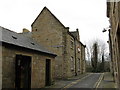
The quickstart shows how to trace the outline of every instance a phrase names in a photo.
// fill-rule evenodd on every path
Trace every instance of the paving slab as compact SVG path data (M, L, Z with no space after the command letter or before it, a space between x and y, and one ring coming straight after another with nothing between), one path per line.
M112 75L110 72L105 72L102 80L98 88L117 88Z

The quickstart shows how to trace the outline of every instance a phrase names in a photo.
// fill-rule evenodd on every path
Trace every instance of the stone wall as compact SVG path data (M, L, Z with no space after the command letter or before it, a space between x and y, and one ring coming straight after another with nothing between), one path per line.
M31 88L40 88L45 86L45 70L46 72L45 67L46 59L50 59L51 61L51 82L54 83L54 73L55 75L54 68L55 68L54 65L54 57L49 56L47 55L41 54L41 53L30 50L25 49L21 48L15 48L15 46L13 46L9 45L9 46L5 44L5 46L2 46L2 54L3 52L2 59L2 71L3 69L2 76L3 74L2 79L2 88L14 88L15 86L15 65L16 55L19 54L27 56L31 56L32 60L31 61L32 65L31 72Z
M115 79L115 81L118 85L119 88L120 86L120 62L119 64L120 57L119 59L120 55L120 47L119 49L120 45L119 40L120 40L119 35L120 37L120 21L119 23L120 19L120 14L119 10L120 2L109 2L107 5L108 8L109 6L109 11L108 9L107 13L110 19L110 21L111 27L110 25L111 30L109 31L110 35L109 34L110 41L109 45L110 43L110 49L111 53L110 51L111 55L110 53L111 57L111 64L112 70L110 71L113 71Z
M0 42L0 89L2 89L2 42ZM0 31L0 41L2 41L2 31Z
M33 39L37 41L37 42L41 44L45 47L52 52L55 52L53 53L57 54L57 56L55 60L56 66L56 77L62 78L63 68L63 60L62 62L63 58L63 54L64 55L63 51L64 47L63 42L64 44L63 37L63 33L62 31L64 28L53 16L48 10L48 9L45 8L44 11L41 12L40 16L38 16L38 17L32 25L32 35Z
M69 28L64 26L49 10L45 7L35 20L32 25L32 38L49 50L57 55L57 57L55 59L56 78L68 78L77 74L83 71L76 71L78 67L78 61L75 60L79 58L81 63L81 54L77 52L78 48L77 49L76 44L79 46L80 46L80 43L76 43L76 42L74 37L70 34L69 29ZM77 39L79 39L79 33L77 29ZM71 58L73 58L72 64L71 62ZM71 40L73 45L72 47L71 45ZM83 63L79 64L82 65L82 64ZM77 58L76 56L77 53ZM73 67L72 69L70 68Z
M83 45L81 45L81 49L82 53L81 51L82 56L81 54L82 58L82 73L85 73L86 71L86 64L85 51L85 46Z
M2 89L2 43L0 41L0 89Z
M65 61L66 66L65 66L67 70L66 73L66 77L71 77L75 75L75 50L74 43L75 45L74 38L72 36L67 33L66 34L66 59L65 57L66 63ZM72 42L72 46L71 44Z
M76 43L76 48L75 46L76 50L76 71L77 75L80 75L82 71L82 70L81 67L82 69L82 64L84 64L80 61L82 61L82 57L81 53L82 53L81 47L81 43L77 40L75 41Z

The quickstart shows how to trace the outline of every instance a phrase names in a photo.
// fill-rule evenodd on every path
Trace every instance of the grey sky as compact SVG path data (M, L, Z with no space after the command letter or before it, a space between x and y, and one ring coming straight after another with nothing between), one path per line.
M108 18L106 16L106 0L0 0L0 26L2 26L11 30L18 32L22 32L22 29L25 28L31 30L31 25L32 23L41 11L45 5L63 24L67 27L70 27L70 30L73 31L77 28L79 29L80 34L80 38L83 43L90 41L92 39L99 38L105 41L107 41L108 33L102 33L103 28L105 28L109 26Z

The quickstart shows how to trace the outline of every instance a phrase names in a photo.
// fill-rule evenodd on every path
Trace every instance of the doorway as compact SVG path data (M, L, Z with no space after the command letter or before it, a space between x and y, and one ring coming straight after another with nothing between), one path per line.
M118 43L117 51L118 49L117 56L117 61L118 73L118 83L120 83L120 61L119 63L120 57L120 27L118 25L117 34L117 45Z
M118 50L120 54L120 31L118 29L117 35L118 43L117 41L118 45Z
M51 85L51 64L50 59L46 59L46 69L45 82L46 87L47 86Z
M31 57L30 56L16 55L15 70L15 87L16 89L23 88L31 88Z

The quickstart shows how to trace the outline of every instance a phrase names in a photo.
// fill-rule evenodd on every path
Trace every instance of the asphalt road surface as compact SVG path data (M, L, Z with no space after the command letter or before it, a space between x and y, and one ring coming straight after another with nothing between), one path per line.
M96 83L99 79L99 78L101 75L101 73L93 73L91 74L83 79L82 79L76 83L71 85L69 88L94 88Z

